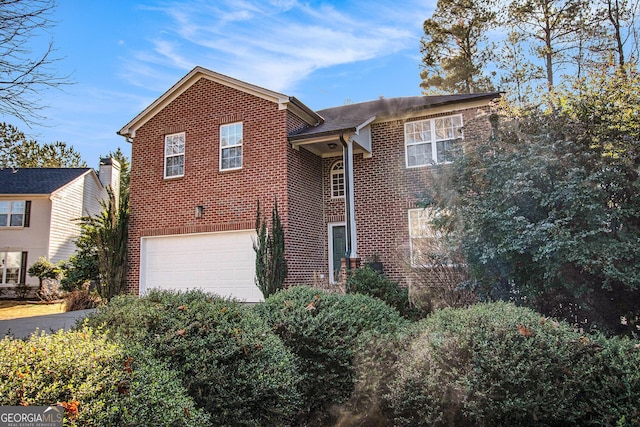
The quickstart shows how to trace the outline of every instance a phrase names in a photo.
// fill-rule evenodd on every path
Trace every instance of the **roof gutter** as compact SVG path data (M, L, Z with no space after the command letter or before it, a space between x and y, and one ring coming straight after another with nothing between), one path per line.
M292 96L288 98L288 102L293 106L300 112L307 116L309 124L314 127L324 123L325 119L311 109L296 98Z

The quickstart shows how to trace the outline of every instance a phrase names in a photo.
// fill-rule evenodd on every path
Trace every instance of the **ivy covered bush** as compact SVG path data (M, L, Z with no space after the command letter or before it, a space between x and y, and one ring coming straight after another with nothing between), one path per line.
M299 384L304 404L300 423L318 423L327 415L331 406L345 401L352 392L355 379L355 372L352 361L362 343L358 338L368 331L377 335L388 333L403 327L407 323L397 311L379 299L360 294L344 295L327 293L305 286L297 286L276 293L253 308L281 338L286 346L299 357L300 374L301 380Z
M187 395L178 378L162 363L152 358L142 350L132 352L124 350L122 346L109 341L103 333L86 327L74 332L59 332L52 335L34 334L26 340L5 338L0 341L0 405L7 406L32 405L45 406L58 404L64 408L64 425L119 426L210 426L208 415L195 407L193 400Z
M411 331L370 347L360 360L359 388L351 399L350 416L364 418L376 415L388 424L401 426L435 426L458 425L479 426L620 425L637 425L640 421L640 347L635 340L580 334L568 325L543 316L531 310L504 303L476 304L468 309L447 309L439 311L417 324Z
M124 345L138 343L148 349L180 377L183 385L199 407L203 408L211 417L211 425L288 425L299 409L298 377L294 356L261 318L239 302L198 291L179 293L164 291L151 291L143 297L121 296L113 298L106 307L101 308L86 321L93 326L105 325L113 338Z

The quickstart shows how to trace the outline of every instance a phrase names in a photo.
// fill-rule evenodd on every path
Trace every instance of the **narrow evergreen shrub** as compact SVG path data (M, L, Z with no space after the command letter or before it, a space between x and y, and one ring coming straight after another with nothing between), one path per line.
M640 421L640 375L637 370L640 363L640 350L637 341L615 338L607 339L600 335L581 335L567 325L542 316L534 311L505 303L476 304L468 309L447 309L439 311L418 324L419 332L395 363L393 380L381 389L384 394L383 405L391 410L394 426L436 426L455 425L486 426L613 425L623 419L633 424Z
M283 288L286 277L288 273L288 268L285 256L285 237L284 230L278 210L277 203L277 199L274 199L274 205L272 210L271 227L270 233L267 229L267 222L261 212L259 200L257 204L257 209L255 227L257 238L253 245L254 250L256 254L256 275L255 280L256 284L263 294L265 299L277 291Z
M179 375L185 388L198 406L210 413L212 425L287 425L298 410L299 401L298 386L299 377L294 363L295 358L259 316L238 302L197 291L179 293L164 291L151 291L143 297L123 296L113 298L106 307L101 308L87 319L88 325L105 325L112 337L124 344L137 343L147 348Z
M359 341L359 336L369 330L374 334L382 334L396 330L406 324L397 311L378 299L359 294L348 295L330 294L305 286L297 286L292 288L278 292L253 308L271 327L282 339L285 345L299 357L301 380L299 384L304 403L304 407L301 417L307 423L326 415L332 405L344 402L352 392L355 379L355 373L352 363L354 355L365 343Z
M26 340L14 340L7 338L0 340L0 404L9 406L28 405L46 406L59 404L65 406L65 425L117 426L209 426L208 416L196 408L192 399L188 396L177 378L160 362L144 355L141 351L127 352L118 344L108 341L105 335L87 327L75 332L59 332L52 335L34 334Z

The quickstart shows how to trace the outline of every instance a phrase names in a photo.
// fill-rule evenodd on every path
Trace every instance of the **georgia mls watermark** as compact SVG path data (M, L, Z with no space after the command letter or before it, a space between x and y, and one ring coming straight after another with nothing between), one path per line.
M63 423L63 419L64 409L59 406L0 406L0 427L62 427Z

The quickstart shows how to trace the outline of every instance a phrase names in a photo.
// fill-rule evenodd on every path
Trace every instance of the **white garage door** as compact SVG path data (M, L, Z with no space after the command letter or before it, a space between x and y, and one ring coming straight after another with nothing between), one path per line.
M255 253L252 245L255 231L235 231L230 232L195 234L174 236L146 237L141 239L140 288L141 293L153 288L185 290L197 288L223 296L228 296L249 302L262 301L262 294L254 283L255 269Z

